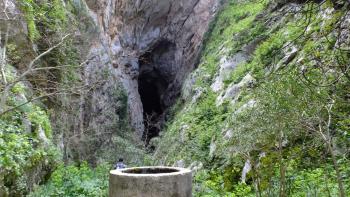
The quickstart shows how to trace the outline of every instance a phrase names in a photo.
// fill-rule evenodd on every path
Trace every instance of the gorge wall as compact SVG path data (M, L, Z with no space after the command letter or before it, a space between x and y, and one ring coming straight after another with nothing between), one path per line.
M80 104L80 117L78 121L80 123L75 130L79 132L86 131L92 131L90 135L108 136L110 132L116 132L106 126L114 123L109 114L115 114L115 103L119 101L118 97L115 101L110 100L112 92L118 83L122 87L127 98L128 112L131 129L137 134L138 142L143 141L147 144L152 137L157 136L164 123L168 108L173 105L181 90L182 83L189 72L193 70L200 50L204 35L219 5L219 0L169 1L156 1L152 0L144 1L137 0L131 1L117 1L108 0L104 1L86 1L86 11L88 16L92 18L96 31L95 35L88 38L91 46L88 50L84 76L85 84L91 84L95 81L99 81L100 71L105 68L109 73L102 89L97 89L91 92L89 98L82 98ZM80 139L74 138L73 147L81 147ZM87 157L91 157L93 151L86 153ZM80 138L87 138L83 134ZM83 7L84 2L80 2Z
M99 36L95 38L96 44L90 49L89 56L93 57L86 67L92 70L105 66L111 69L111 73L121 81L127 95L131 124L139 138L145 138L144 114L151 116L153 112L152 122L161 123L166 111L174 102L180 91L182 83L187 75L194 67L204 35L217 8L218 0L169 1L142 1L138 0L130 1L91 1L86 1L91 16L92 16L100 32ZM149 135L157 135L156 132ZM91 113L87 110L86 114Z
M8 72L12 72L10 80L24 87L17 91L12 89L5 95L16 102L10 103L2 97L0 113L15 107L5 116L1 116L1 120L6 120L4 128L12 124L22 128L15 131L29 149L32 146L27 139L34 141L34 149L45 153L58 146L66 163L86 161L93 165L105 161L114 162L119 157L124 157L132 164L142 163L145 156L143 148L151 138L159 135L169 109L175 102L180 93L183 81L195 67L205 33L219 6L219 0L182 0L178 1L164 0L103 0L41 1L9 0L0 2L2 8L1 17L1 48L8 57L1 61L1 70L7 74L2 77L1 93L7 91L6 77ZM24 194L36 184L45 181L60 156L56 153L50 158L42 157L40 161L45 168L45 172L29 177L38 170L31 167L39 164L21 165L16 175L9 178L13 171L9 170L1 171L0 188L12 195ZM16 103L21 102L35 100L32 111L17 109ZM19 187L21 181L26 180L27 189ZM31 119L31 113L36 113L39 119L35 121ZM23 82L14 81L24 73ZM28 158L35 157L28 152L23 157ZM30 174L22 177L21 173ZM39 113L33 109L40 109ZM39 117L46 117L44 121ZM7 169L16 169L12 166ZM34 65L29 67L32 61Z

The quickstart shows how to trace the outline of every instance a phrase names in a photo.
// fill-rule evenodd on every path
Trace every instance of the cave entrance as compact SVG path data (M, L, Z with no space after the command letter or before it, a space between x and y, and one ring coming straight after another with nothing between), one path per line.
M154 46L151 50L143 54L139 59L140 71L138 80L139 88L139 92L143 106L144 114L143 113L145 130L142 138L148 146L150 140L154 137L158 137L164 123L164 117L168 107L168 104L165 99L168 93L168 88L172 81L174 77L174 72L172 72L175 55L175 45L168 41L161 41Z
M162 97L167 86L167 84L160 74L155 70L143 73L139 78L139 92L143 106L144 114L143 113L145 130L143 135L143 139L148 145L149 140L154 137L158 136L161 129L162 123L162 116L164 112L164 106L162 101Z

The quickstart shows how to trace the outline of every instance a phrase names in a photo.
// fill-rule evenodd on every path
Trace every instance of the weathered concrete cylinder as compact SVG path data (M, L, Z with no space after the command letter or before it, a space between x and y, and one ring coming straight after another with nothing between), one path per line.
M138 168L131 168L120 170L114 170L110 171L109 186L109 197L192 197L192 172L188 169L169 167L140 167Z

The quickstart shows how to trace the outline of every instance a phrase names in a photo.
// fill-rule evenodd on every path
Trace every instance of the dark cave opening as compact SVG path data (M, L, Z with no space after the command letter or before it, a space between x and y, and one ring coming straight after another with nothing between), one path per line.
M147 77L147 75L143 75L139 80L140 81L139 92L140 93L143 105L144 113L148 114L149 115L153 113L160 114L161 114L163 110L162 109L160 97L161 97L159 90L156 84L160 82L156 79L151 79L150 81Z
M145 140L146 144L154 137L158 136L161 129L162 116L165 109L162 101L162 97L167 86L167 83L157 71L158 70L150 70L152 71L142 73L139 77L139 92L143 106L144 114L143 113L144 119L145 131L143 135L143 140Z
M151 50L143 54L139 59L140 71L138 80L139 88L139 92L144 112L143 116L144 118L144 122L145 130L143 135L143 139L147 146L151 138L158 137L160 132L164 123L164 117L166 112L168 108L168 104L166 103L165 98L168 93L168 88L172 80L174 73L169 71L172 69L172 65L174 61L175 48L174 44L168 41L161 41L154 46Z

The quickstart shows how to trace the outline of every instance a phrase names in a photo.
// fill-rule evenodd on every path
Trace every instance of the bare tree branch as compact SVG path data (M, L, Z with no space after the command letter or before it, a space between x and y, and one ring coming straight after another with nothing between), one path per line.
M6 51L8 39L9 27L9 25L7 24L5 36L5 40L4 44L2 48L0 62L0 66L2 78L4 84L5 84L6 86L7 82L5 74L6 58ZM0 30L0 43L1 41L1 32Z
M39 55L33 60L32 60L28 66L28 67L27 71L26 71L18 78L21 79L26 76L32 72L36 62L46 55L50 53L50 52L58 47L63 44L65 40L69 35L70 34L68 34L64 36L59 43L51 47L50 48Z

